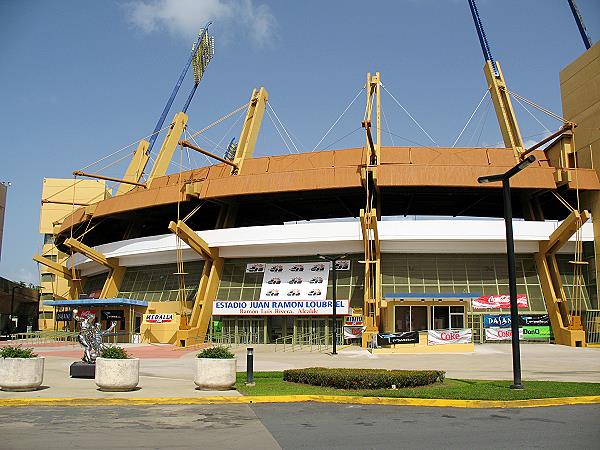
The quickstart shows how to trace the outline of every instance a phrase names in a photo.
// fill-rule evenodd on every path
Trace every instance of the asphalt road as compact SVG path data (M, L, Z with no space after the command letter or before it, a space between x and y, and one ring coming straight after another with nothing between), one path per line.
M275 449L279 448L342 449L421 449L468 449L534 448L555 449L597 449L600 441L600 405L589 405L520 409L473 409L408 407L361 405L296 403L291 404L97 407L38 407L0 408L0 449L192 449Z

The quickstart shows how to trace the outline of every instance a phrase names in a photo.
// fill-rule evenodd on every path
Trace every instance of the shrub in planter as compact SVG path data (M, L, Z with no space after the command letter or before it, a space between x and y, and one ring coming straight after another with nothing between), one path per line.
M41 385L43 380L44 364L44 358L34 354L32 349L12 346L0 348L0 389L8 391L28 391L38 389Z
M292 382L342 389L388 389L394 387L399 388L423 386L444 380L445 372L436 370L396 370L374 369L330 369L329 368L312 368L284 370L282 380Z
M139 382L139 358L131 358L123 348L116 346L107 346L102 349L100 356L96 359L95 378L96 385L103 391L129 391L135 389Z
M208 390L226 390L234 387L236 380L236 360L234 354L225 347L219 346L205 349L197 355L194 382L199 389Z

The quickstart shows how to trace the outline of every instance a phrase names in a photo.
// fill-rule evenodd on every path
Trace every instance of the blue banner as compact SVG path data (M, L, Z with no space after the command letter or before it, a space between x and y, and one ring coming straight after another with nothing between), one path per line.
M502 314L503 315L483 315L483 324L484 328L511 328L511 316ZM519 315L519 327L528 326L550 326L549 318L547 314L539 314L535 315Z

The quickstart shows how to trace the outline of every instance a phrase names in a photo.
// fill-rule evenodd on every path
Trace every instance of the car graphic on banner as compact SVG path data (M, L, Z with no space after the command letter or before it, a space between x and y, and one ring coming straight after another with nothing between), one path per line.
M266 263L264 268L265 272L261 289L259 300L270 300L274 298L306 300L325 300L327 293L327 286L329 275L325 264L312 262L304 263Z

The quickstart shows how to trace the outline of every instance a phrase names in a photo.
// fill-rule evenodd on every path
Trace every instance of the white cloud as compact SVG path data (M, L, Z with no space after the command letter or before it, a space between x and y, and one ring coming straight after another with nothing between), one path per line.
M22 268L11 268L6 271L4 277L12 281L17 282L21 282L30 283L35 285L39 285L39 275L32 270L21 267Z
M218 27L234 34L242 32L258 44L265 44L273 35L278 24L268 5L264 4L257 4L252 0L138 0L127 4L126 8L129 21L145 32L150 33L162 29L166 29L173 34L190 39L209 21L213 21Z

